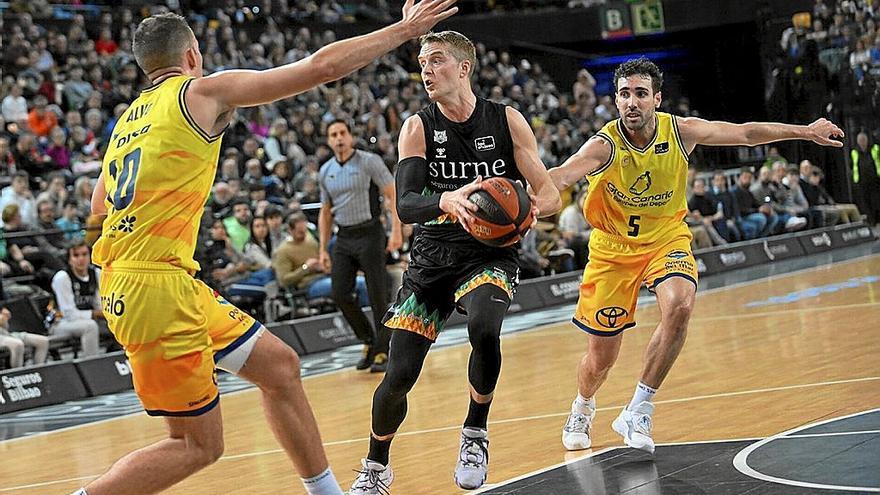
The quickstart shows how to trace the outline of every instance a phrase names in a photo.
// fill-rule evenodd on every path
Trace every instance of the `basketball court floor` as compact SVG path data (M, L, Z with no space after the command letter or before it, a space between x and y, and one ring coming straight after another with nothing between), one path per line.
M575 370L587 337L569 323L573 307L565 306L510 317L505 323L503 370L490 420L490 472L488 485L474 493L532 495L573 494L779 494L880 493L880 243L851 248L703 279L684 351L655 399L654 436L659 445L654 457L624 447L609 424L628 401L638 377L643 349L660 315L651 298L645 297L637 313L638 326L627 331L619 361L599 394L592 450L570 453L561 447L560 432L576 389ZM67 494L92 479L126 452L163 438L163 422L145 416L131 392L0 416L0 494ZM395 495L460 494L451 477L458 452L459 429L467 410L467 339L463 329L452 329L441 337L411 395L408 416L392 448L391 459L397 477L390 492ZM305 493L265 424L256 392L232 376L222 376L226 453L218 463L166 492L185 495ZM336 477L347 487L367 450L372 392L382 377L352 370L360 350L349 348L304 358L305 382Z

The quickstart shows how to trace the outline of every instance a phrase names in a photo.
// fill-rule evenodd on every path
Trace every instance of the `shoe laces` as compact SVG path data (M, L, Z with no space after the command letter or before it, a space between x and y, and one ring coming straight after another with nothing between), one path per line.
M567 432L582 433L586 433L589 428L589 418L587 415L577 412L572 412L569 416L567 421L563 429Z
M460 461L462 465L470 467L479 468L488 464L488 438L474 438L462 435L462 441L460 453Z
M650 415L646 414L638 414L634 419L633 424L636 430L640 433L650 436L652 429L652 420Z
M358 475L352 488L354 489L371 490L369 493L377 493L381 495L390 495L389 486L381 479L381 475L385 470L376 470L365 467L359 470L354 470Z

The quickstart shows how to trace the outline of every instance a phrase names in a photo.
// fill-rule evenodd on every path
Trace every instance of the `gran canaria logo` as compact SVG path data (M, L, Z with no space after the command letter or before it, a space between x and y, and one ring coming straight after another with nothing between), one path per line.
M629 192L635 195L640 196L650 188L652 184L652 180L649 171L645 171L643 174L638 177L635 181L629 188Z

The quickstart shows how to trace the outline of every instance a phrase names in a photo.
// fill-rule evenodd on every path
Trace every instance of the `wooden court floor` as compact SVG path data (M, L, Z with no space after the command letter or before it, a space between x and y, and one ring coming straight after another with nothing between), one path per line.
M880 282L860 279L880 274L880 255L700 293L685 348L656 398L655 439L658 443L764 437L811 422L880 407ZM573 458L561 446L560 431L576 388L575 368L585 344L585 334L564 323L506 336L503 340L504 365L490 420L491 458L489 483L496 483ZM459 494L451 475L457 456L459 427L467 411L466 377L468 346L457 346L433 351L411 396L408 416L392 448L391 460L397 476L391 491L394 495ZM0 444L0 494L67 494L83 484L128 451L160 439L164 432L162 421L138 415ZM226 455L215 465L166 492L176 495L305 493L264 422L256 391L227 395L222 401L226 440ZM348 370L305 380L335 475L347 490L367 449L371 395L381 377ZM622 444L609 425L631 395L639 373L642 352L659 316L655 305L639 308L637 327L627 331L619 361L597 397L600 409L594 427L594 450ZM770 304L747 305L800 291L799 295ZM829 287L856 279L846 287Z

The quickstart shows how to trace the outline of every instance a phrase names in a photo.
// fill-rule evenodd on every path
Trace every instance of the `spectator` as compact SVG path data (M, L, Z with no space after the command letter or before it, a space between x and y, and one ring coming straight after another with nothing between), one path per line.
M103 312L99 291L100 269L90 265L90 247L82 241L69 246L68 252L68 266L56 273L52 279L52 289L58 314L55 321L50 328L50 334L63 337L79 336L83 357L97 356L99 348L99 333L106 333L109 337L109 332ZM102 324L99 328L99 320Z
M83 70L80 66L75 66L68 72L69 80L64 85L63 93L68 109L74 109L78 110L82 108L88 98L92 94L93 89L91 84L83 80Z
M252 214L251 209L247 201L242 199L233 200L232 207L232 216L228 217L223 220L225 227L233 246L237 252L242 253L245 245L250 237L250 225Z
M726 222L723 211L718 210L718 204L711 197L707 195L705 179L699 178L695 178L693 185L693 191L692 195L688 200L688 215L695 220L701 223L708 233L714 244L723 245L728 243L723 234L728 234Z
M52 164L58 169L69 170L71 163L71 158L72 154L67 144L67 137L64 131L61 127L54 127L50 133L50 145L46 151L46 155L51 158Z
M296 192L293 183L293 174L291 168L290 163L287 159L283 159L276 162L272 170L271 179L275 183L274 191L274 195L281 199L285 200L295 196Z
M545 270L550 264L550 260L543 256L538 250L536 229L530 229L523 238L520 243L518 253L520 272L520 276L524 279L534 278L542 276Z
M821 184L823 177L822 171L818 167L814 167L809 177L809 181L818 192L817 197L817 201L814 206L825 214L825 225L835 225L834 219L840 220L843 223L849 223L861 220L861 215L857 207L853 204L837 204Z
M209 207L214 218L224 218L229 216L232 211L232 207L233 193L229 186L226 182L216 182L213 187L213 194L207 206Z
M280 208L274 205L268 207L264 213L268 227L269 233L269 238L274 250L278 248L287 239L288 235L284 226L284 217Z
M279 284L286 289L295 291L306 290L306 298L312 300L319 298L330 298L332 294L332 285L330 276L323 268L319 260L319 246L317 241L308 229L308 221L303 213L294 213L288 217L287 226L289 236L274 253L272 262ZM355 291L357 295L358 304L363 307L369 304L365 280L361 275L356 278Z
M738 223L740 216L740 209L734 195L727 187L727 178L723 171L717 169L713 174L712 185L711 189L707 195L712 201L716 203L719 211L723 214L723 218L725 222L725 229L727 233L721 235L729 242L733 242L742 240L742 235L739 230Z
M272 257L273 247L267 222L264 216L255 215L250 224L250 237L243 250L242 259L245 269L242 274L244 276L229 287L229 295L234 296L244 296L264 299L266 293L265 289L266 285L275 280L275 275L272 269Z
M47 336L20 331L12 331L9 326L11 317L11 313L9 309L5 307L0 307L0 348L7 348L10 354L10 364L12 368L17 368L24 365L25 350L25 346L33 347L34 351L33 360L33 365L39 365L45 363L48 354L49 340Z
M867 132L862 131L857 134L857 145L850 153L852 165L852 178L856 200L859 210L867 215L868 225L875 226L880 222L880 144L870 145Z
M79 218L88 218L91 213L91 198L94 186L91 179L87 177L78 177L74 183L74 187L73 200L77 203L78 215Z
M78 241L84 238L84 234L82 229L82 225L78 216L77 202L71 199L65 201L62 210L62 216L56 220L55 224L57 228L63 231L64 239L68 242Z
M52 170L52 159L47 154L42 153L33 134L27 133L21 133L12 152L18 171L23 171L28 173L30 178L32 187L36 187L38 183L39 178Z
M740 215L737 221L737 225L744 239L748 240L767 235L773 230L778 219L769 204L760 202L750 193L753 177L752 168L744 167L740 172L737 182L731 190L738 206Z
M64 239L64 234L55 232L56 228L57 210L54 203L50 200L37 201L38 220L34 230L41 234L35 237L41 250L59 258L63 258L66 253L67 244Z
M95 52L103 56L107 56L115 54L118 48L117 43L112 38L112 34L110 28L102 28L100 32L99 38L94 45Z
M27 118L30 131L40 138L47 137L50 133L58 124L58 119L55 113L46 109L48 102L45 96L39 95L34 100L34 107L29 113Z
M20 126L24 127L28 121L28 108L26 99L22 96L23 92L22 88L18 83L14 83L10 89L10 93L5 97L0 104L1 113L5 121L9 123L16 123Z
M47 189L38 195L36 201L38 203L42 201L51 201L57 210L60 210L68 198L68 192L66 188L66 181L62 172L54 172L48 175L48 184Z
M13 204L17 205L17 213L20 215L22 222L28 225L35 225L37 217L36 210L36 205L31 191L29 185L29 180L30 176L27 172L19 171L13 177L11 185L4 188L0 194L0 210L4 210L8 205Z
M589 248L589 239L591 231L591 227L586 220L583 211L583 202L585 198L586 190L585 188L572 197L571 203L563 209L559 216L558 225L563 245L573 251L576 268L581 268L585 267L588 260Z
M785 176L783 186L787 189L786 202L783 204L791 214L807 219L807 228L818 228L823 226L822 214L818 210L811 208L799 185L799 171L798 167L791 165L785 169Z
M783 206L780 200L780 189L772 179L773 172L767 167L762 167L759 172L758 180L751 186L750 191L757 202L770 206L777 218L776 222L772 224L773 230L769 232L771 235L786 231L790 232L800 230L806 227L807 219L791 215Z

